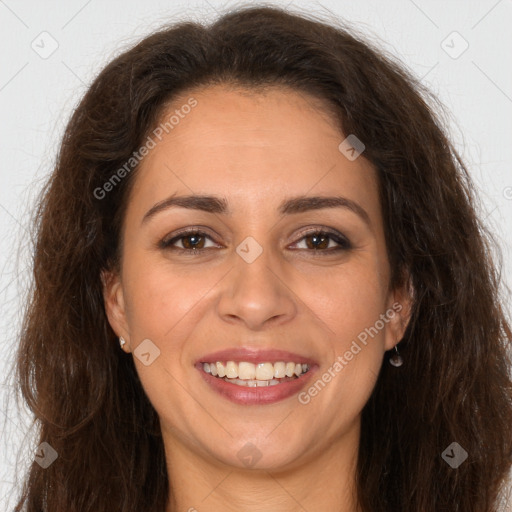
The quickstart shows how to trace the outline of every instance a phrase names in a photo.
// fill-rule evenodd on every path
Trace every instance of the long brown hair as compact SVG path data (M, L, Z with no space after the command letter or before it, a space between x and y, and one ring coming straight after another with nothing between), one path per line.
M249 89L281 84L323 100L338 120L343 134L355 134L366 146L364 156L377 168L393 288L408 280L414 292L413 314L399 348L406 363L398 370L384 363L372 396L363 411L357 477L359 501L364 512L495 512L498 494L512 464L512 389L509 354L512 338L502 306L497 266L493 259L489 234L477 217L474 193L466 168L449 141L434 109L435 101L403 67L346 28L270 7L251 7L230 12L208 26L186 22L153 33L110 63L93 82L69 121L54 170L41 195L34 217L33 287L24 314L16 371L19 387L36 420L40 442L47 442L59 455L45 470L36 461L30 466L16 510L31 512L164 512L170 493L158 417L141 386L131 356L123 353L108 322L103 303L101 271L119 266L120 228L137 165L102 196L96 192L125 165L157 125L166 104L178 95L201 85L232 83ZM441 455L455 441L468 453L468 459L455 470Z

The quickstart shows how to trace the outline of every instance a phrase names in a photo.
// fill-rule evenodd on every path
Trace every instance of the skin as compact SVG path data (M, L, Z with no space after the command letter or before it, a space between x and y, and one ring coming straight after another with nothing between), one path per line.
M174 492L166 512L196 510L200 512L219 511L358 511L354 485L361 412L373 389L385 353L401 340L408 318L409 300L404 290L389 290L390 275L375 170L363 156L351 161L337 148L345 136L318 101L295 91L275 87L264 92L243 90L218 85L195 90L173 102L165 118L192 95L199 103L144 158L135 180L124 221L121 272L104 274L105 305L112 329L127 341L124 350L131 353L147 338L159 348L160 356L147 366L133 357L140 380L161 421L170 485ZM193 365L204 354L231 347L274 348L292 351L316 359L318 379L347 351L360 332L371 326L398 301L404 308L305 406L295 396L269 405L238 405L211 390ZM367 212L371 226L348 208L326 208L281 216L276 209L282 200L301 195L341 195L357 203ZM142 218L152 206L173 194L184 195L195 193L225 197L232 212L229 216L176 207L161 211L143 223ZM204 252L192 257L158 247L158 242L182 228L201 226L210 238L200 238ZM350 240L350 249L326 253L338 244L331 238L316 251L310 236L317 228L338 230ZM261 255L249 265L235 249L249 235L264 249ZM248 469L236 454L250 441L262 456L254 466ZM175 241L176 248L191 247L190 238Z

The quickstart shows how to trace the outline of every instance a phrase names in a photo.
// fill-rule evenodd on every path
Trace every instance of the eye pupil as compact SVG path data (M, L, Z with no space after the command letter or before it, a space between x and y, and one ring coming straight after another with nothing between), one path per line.
M308 248L317 249L324 249L328 247L329 243L329 239L330 237L323 234L314 234L306 236L307 244ZM312 244L309 243L309 240L312 240Z
M204 238L202 235L196 234L190 234L192 235L183 236L182 241L183 246L187 249L195 249L202 248L204 244ZM203 243L201 244L197 242L201 239L203 239ZM193 242L190 243L189 240Z

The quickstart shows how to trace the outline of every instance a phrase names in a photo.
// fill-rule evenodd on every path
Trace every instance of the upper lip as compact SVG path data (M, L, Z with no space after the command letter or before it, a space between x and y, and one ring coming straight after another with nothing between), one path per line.
M234 361L242 361L255 363L272 362L272 363L281 361L286 362L292 362L312 365L317 363L313 359L299 354L287 351L275 349L234 348L226 349L206 354L197 360L196 363Z

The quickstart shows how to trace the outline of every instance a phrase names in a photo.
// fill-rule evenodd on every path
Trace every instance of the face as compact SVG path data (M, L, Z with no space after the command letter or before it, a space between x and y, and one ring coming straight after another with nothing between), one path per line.
M196 90L174 103L163 119L180 110L179 121L158 140L138 169L123 225L122 264L120 274L106 274L105 301L109 320L115 332L127 340L126 350L131 351L142 385L160 418L166 451L186 451L213 463L244 468L244 455L256 455L258 468L290 468L357 437L361 411L373 390L385 351L393 348L403 334L405 303L400 290L389 290L390 275L375 170L363 155L355 159L338 147L346 137L314 99L287 89L275 88L264 93L217 86ZM244 383L221 380L222 369ZM198 102L192 109L182 109L190 96ZM200 200L184 200L184 196L208 196ZM218 363L213 370L202 363Z

